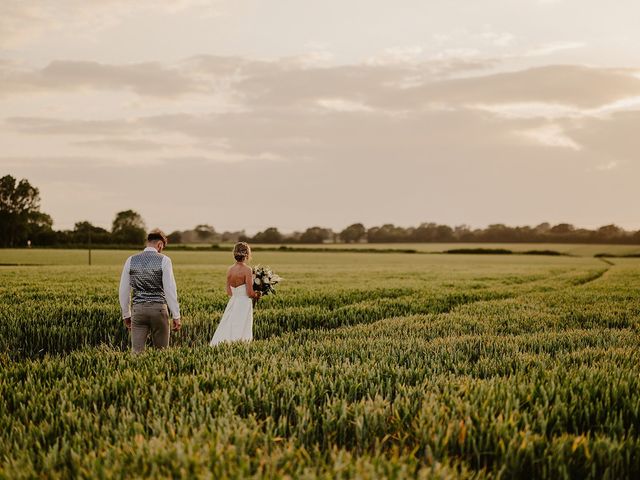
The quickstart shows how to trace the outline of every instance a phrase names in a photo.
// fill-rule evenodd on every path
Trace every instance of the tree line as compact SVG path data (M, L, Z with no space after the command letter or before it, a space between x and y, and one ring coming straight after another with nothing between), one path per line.
M328 242L355 243L503 243L603 243L640 244L640 231L627 231L615 225L607 225L593 230L577 228L567 222L554 225L543 223L534 227L524 226L509 227L503 224L492 224L485 228L473 229L464 225L454 227L432 223L423 223L416 227L405 228L391 224L366 228L360 222L347 227L338 233L327 228L313 227L304 231L286 235L279 232L277 228L271 227L251 237L246 236L241 239L257 243L324 243Z
M213 226L206 224L198 225L190 230L172 232L169 236L169 244L212 244L241 241L269 244L298 243L316 244L323 243L418 243L432 242L453 243L597 243L640 244L640 231L627 231L615 225L606 225L593 230L576 227L567 223L555 224L543 223L534 227L526 226L513 227L502 224L493 224L485 228L475 229L462 225L453 227L434 223L423 223L415 227L402 227L391 224L367 228L361 223L355 223L340 231L318 226L311 227L299 232L282 233L274 226L250 236L243 231L233 231L217 232ZM0 247L49 246L114 245L137 246L143 244L146 234L146 225L140 214L132 210L121 211L116 214L110 230L96 226L87 221L76 222L73 230L54 231L52 218L48 214L41 212L39 190L24 179L19 181L9 175L0 178Z

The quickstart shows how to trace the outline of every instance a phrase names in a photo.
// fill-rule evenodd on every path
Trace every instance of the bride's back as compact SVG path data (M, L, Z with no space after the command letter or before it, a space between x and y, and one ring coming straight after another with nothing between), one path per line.
M240 263L237 263L229 267L227 276L229 285L235 288L248 283L249 279L251 278L252 272L251 268L244 264Z

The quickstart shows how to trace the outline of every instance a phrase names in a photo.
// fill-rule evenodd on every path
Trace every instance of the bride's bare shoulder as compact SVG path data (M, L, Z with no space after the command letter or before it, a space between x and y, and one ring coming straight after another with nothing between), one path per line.
M248 273L252 273L252 268L246 265L236 264L234 264L227 268L227 274L230 275L234 274L238 275L242 275Z

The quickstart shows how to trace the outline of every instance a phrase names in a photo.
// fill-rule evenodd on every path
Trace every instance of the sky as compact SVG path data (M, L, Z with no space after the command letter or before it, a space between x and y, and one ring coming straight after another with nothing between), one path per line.
M414 226L426 222L483 227L490 224L527 225L568 222L587 229L613 223L633 231L639 229L640 136L637 127L640 116L640 3L635 0L396 0L262 0L3 0L0 4L0 173L27 179L41 190L42 209L54 218L54 228L67 229L83 219L108 229L117 211L135 209L150 227L181 231L206 222L220 231L245 229L249 234L273 225L286 233L317 225L340 230L349 224Z

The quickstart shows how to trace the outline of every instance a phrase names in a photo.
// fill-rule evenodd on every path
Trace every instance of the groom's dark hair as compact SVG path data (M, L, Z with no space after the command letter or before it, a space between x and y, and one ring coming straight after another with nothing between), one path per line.
M168 239L164 232L159 229L155 229L148 233L147 240L148 242L157 241L162 241L166 247L167 243L168 245Z

